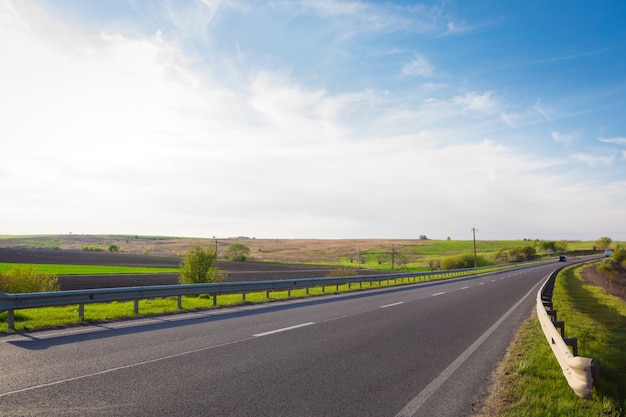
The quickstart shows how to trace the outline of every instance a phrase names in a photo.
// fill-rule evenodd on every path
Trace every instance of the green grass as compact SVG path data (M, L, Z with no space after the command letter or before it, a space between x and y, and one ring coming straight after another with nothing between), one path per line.
M0 263L0 272L6 272L17 266L23 267L26 266L35 268L43 272L56 275L88 275L111 274L140 274L163 273L178 273L180 268L149 267L106 266L88 265L41 264Z
M496 392L494 401L497 405L494 415L505 417L534 416L572 416L587 417L609 416L614 417L623 416L626 411L626 303L620 299L606 294L602 289L585 284L580 275L581 265L565 269L557 278L553 300L560 319L565 322L566 337L578 337L579 355L592 358L600 367L601 376L598 388L594 389L593 400L585 400L578 397L569 386L535 316L528 320L521 328L502 365L504 374L499 382L500 389Z

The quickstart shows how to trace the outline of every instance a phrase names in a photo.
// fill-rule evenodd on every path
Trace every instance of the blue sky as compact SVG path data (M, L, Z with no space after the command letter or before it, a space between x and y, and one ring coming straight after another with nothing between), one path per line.
M0 0L0 137L3 159L0 169L0 234L83 233L120 233L203 237L312 238L436 238L471 239L473 226L481 239L523 238L593 240L603 236L626 241L626 3L619 1L430 1L426 2L308 1L168 1Z

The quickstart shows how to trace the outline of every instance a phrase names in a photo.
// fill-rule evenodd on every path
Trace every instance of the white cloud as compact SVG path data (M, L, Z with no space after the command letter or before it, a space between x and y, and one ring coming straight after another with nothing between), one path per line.
M114 31L94 34L63 25L30 3L0 1L0 47L4 53L0 71L0 135L4 159L0 171L0 192L3 196L0 217L7 219L5 233L126 233L198 236L317 237L409 237L438 234L454 236L475 226L486 229L524 230L523 226L511 225L511 219L542 219L545 212L556 212L587 193L602 202L595 185L576 182L576 188L566 186L572 177L544 175L559 168L561 162L519 152L495 132L488 141L477 124L486 124L485 131L496 132L494 120L503 110L503 100L495 91L446 92L449 88L423 89L417 97L391 91L368 90L338 92L301 83L285 71L245 66L245 58L238 63L235 88L219 81L220 61L198 68L183 46L163 32L135 36ZM552 110L536 103L519 113L516 123L547 119ZM432 77L432 66L425 60L406 70L416 75ZM592 167L612 164L613 159L590 159L574 156ZM361 13L366 4L345 4L344 14ZM197 21L196 32L215 18L211 10ZM573 223L578 217L563 215L563 223ZM617 137L605 141L621 144Z
M575 138L576 138L576 134L574 133L563 133L556 131L552 131L551 135L554 141L560 144L569 145L571 145Z
M598 138L599 141L606 143L621 145L622 145L626 146L626 137L616 137L612 138Z
M607 167L613 165L615 159L615 155L595 155L578 153L573 155L572 154L572 158L592 168L601 167Z
M461 106L466 111L475 111L485 113L493 113L499 106L498 101L492 97L492 91L488 91L483 93L472 92L459 96L453 97L452 102Z
M403 74L412 77L416 76L427 77L432 77L434 73L434 68L426 58L422 56L416 56L412 61L404 66L402 70Z
M517 128L548 122L564 117L563 112L555 107L544 104L542 100L538 100L520 111L507 111L505 110L500 112L500 119L510 127Z

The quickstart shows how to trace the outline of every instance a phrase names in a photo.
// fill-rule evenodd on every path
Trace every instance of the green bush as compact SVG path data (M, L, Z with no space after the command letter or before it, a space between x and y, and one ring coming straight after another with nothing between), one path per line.
M222 281L224 277L217 269L217 255L214 249L211 248L203 249L199 244L191 249L181 264L181 274L178 281L182 284L191 284L217 282Z
M625 261L626 261L626 249L622 248L613 251L611 255L612 259L621 264Z
M249 247L240 243L233 243L226 248L225 253L228 260L233 261L246 261L249 255L250 251Z
M104 251L104 249L100 246L96 244L90 244L88 245L83 245L81 246L81 250L86 251Z
M529 260L534 258L536 254L536 250L534 246L525 246L523 247L515 247L508 250L510 258L512 262L521 262Z
M474 255L471 253L466 253L462 254L443 258L440 266L442 270L473 268L474 266ZM483 257L479 255L476 258L477 267L487 266L491 264Z
M347 267L343 267L331 271L325 275L325 277L330 278L337 277L356 276L357 274L356 270L352 268Z
M114 253L120 252L120 247L118 245L111 243L108 247L108 251Z
M43 272L36 268L29 266L15 266L9 271L0 273L0 291L11 294L22 293L42 292L59 291L60 288L57 276Z

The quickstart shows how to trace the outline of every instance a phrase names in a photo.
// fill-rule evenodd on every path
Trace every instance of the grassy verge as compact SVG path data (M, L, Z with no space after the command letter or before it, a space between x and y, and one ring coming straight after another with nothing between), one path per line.
M168 273L179 273L181 269L177 268L151 267L137 267L115 266L81 265L47 264L31 264L9 263L0 263L0 272L10 271L14 267L32 267L37 269L42 272L55 275L81 275L118 274L135 274Z
M496 372L493 392L480 415L484 417L557 416L574 416L587 417L609 416L614 417L623 416L626 411L626 303L620 299L609 295L600 288L585 284L580 275L582 265L565 269L557 278L553 300L560 319L565 321L566 337L578 337L579 355L592 358L600 367L601 376L598 388L594 389L593 400L582 400L571 390L544 336L540 325L535 315L523 324L503 361Z

